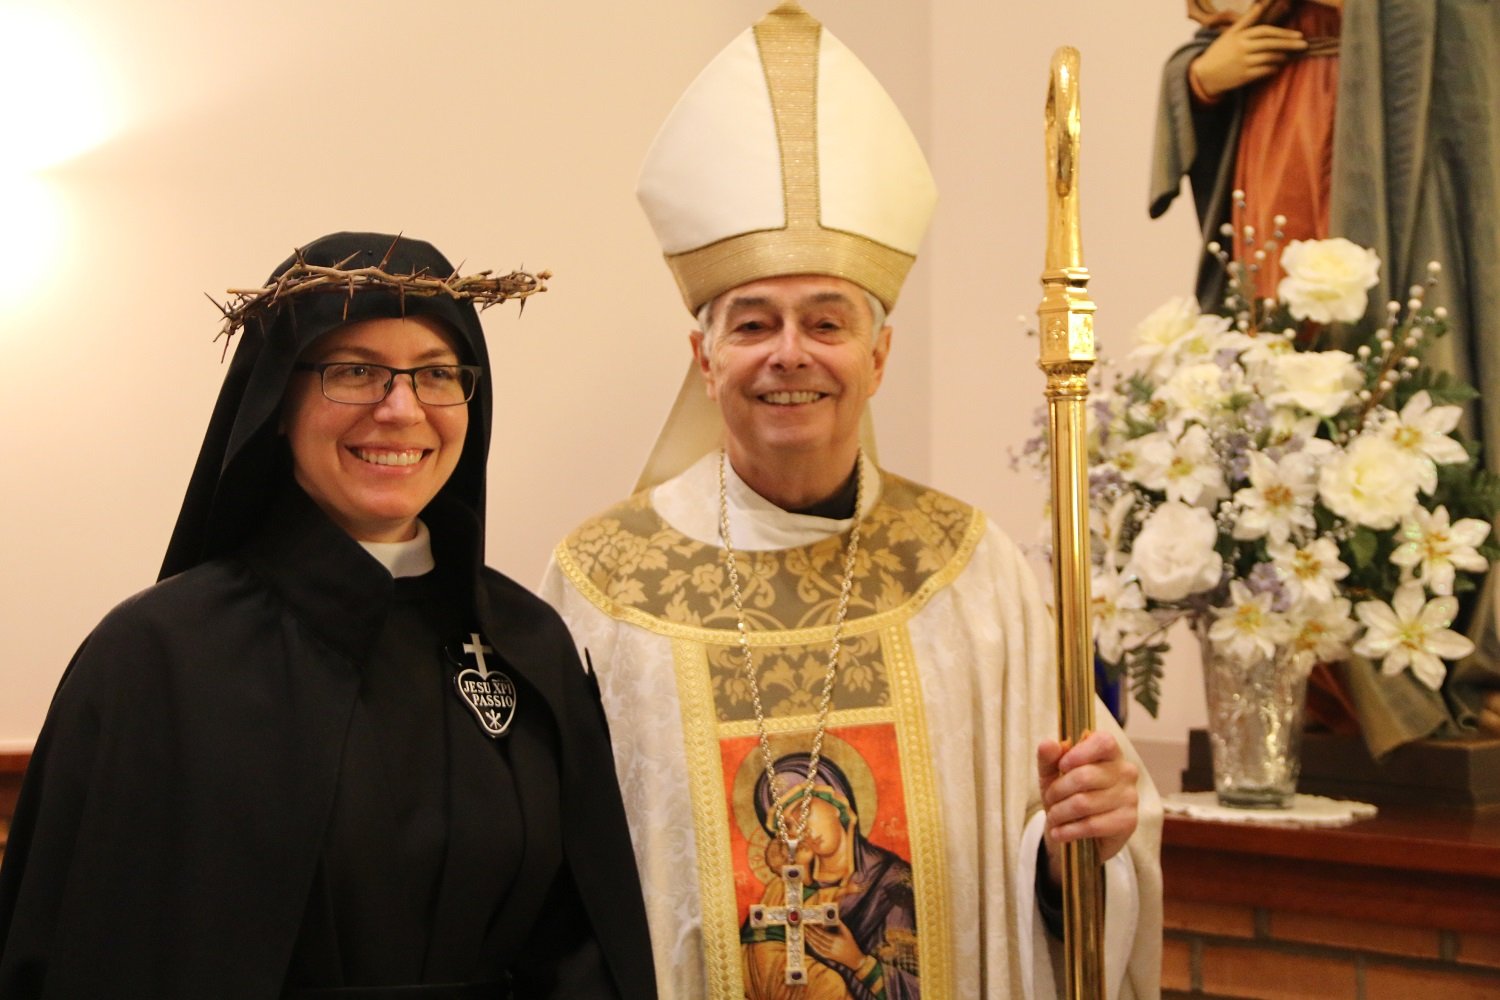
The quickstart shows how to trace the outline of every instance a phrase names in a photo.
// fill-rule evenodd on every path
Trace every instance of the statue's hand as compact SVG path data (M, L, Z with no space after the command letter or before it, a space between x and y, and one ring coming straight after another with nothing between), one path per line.
M1258 0L1216 38L1190 65L1188 71L1196 83L1199 92L1211 99L1274 74L1295 54L1307 50L1308 43L1299 31L1255 23L1271 0Z
M1478 724L1483 734L1491 736L1500 736L1500 688L1485 693L1482 700L1482 705L1478 720Z

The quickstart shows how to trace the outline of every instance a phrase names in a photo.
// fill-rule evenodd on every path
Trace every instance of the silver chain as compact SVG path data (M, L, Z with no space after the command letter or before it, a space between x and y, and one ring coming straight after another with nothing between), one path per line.
M795 863L796 847L807 827L837 671L859 543L863 486L861 456L857 453L855 465L856 486L853 524L847 549L827 668L824 679L806 781L804 785L794 835L788 833L782 793L776 776L743 605L736 556L730 540L726 477L727 457L721 448L718 477L720 533L723 544L732 597L737 617L738 643L742 653L744 672L750 688L762 758L771 796L776 834L786 849L788 863Z

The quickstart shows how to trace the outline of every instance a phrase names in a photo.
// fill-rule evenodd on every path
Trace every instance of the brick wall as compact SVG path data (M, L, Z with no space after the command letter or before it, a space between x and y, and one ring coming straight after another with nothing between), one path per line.
M1163 995L1170 998L1194 997L1343 1000L1472 1000L1500 998L1500 935L1458 932L1378 922L1374 913L1369 920L1170 898L1165 901Z
M1167 997L1357 1000L1500 999L1500 811L1388 805L1373 819L1339 828L1310 828L1241 823L1215 823L1168 817L1164 825L1162 856L1165 895L1164 984Z

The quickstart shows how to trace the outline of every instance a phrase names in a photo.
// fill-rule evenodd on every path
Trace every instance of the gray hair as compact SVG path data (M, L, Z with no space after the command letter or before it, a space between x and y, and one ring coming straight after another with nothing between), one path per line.
M702 305L696 315L699 330L703 333L703 349L706 354L711 350L715 334L710 324L713 308L722 296L728 293L722 293ZM874 338L887 323L888 314L884 306L875 295L861 288L870 308L872 319L871 331L873 348Z

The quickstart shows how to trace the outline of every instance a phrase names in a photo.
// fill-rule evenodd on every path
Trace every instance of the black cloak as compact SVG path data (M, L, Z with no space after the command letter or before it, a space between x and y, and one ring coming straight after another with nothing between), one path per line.
M64 674L26 775L0 876L0 997L274 998L282 995L328 838L364 664L390 613L397 584L295 486L276 417L294 362L315 339L347 321L402 314L434 316L455 332L462 362L482 365L461 461L424 514L439 567L464 582L457 617L481 632L517 689L516 730L496 745L515 777L522 849L506 915L473 935L514 963L516 996L655 996L645 913L597 689L558 616L530 592L483 565L484 483L491 414L488 358L477 314L470 303L361 291L353 296L308 295L245 328L228 371L156 585L121 604L88 636ZM300 252L310 265L368 266L447 277L452 266L429 244L387 235L342 233L315 241ZM572 911L546 905L562 885Z

